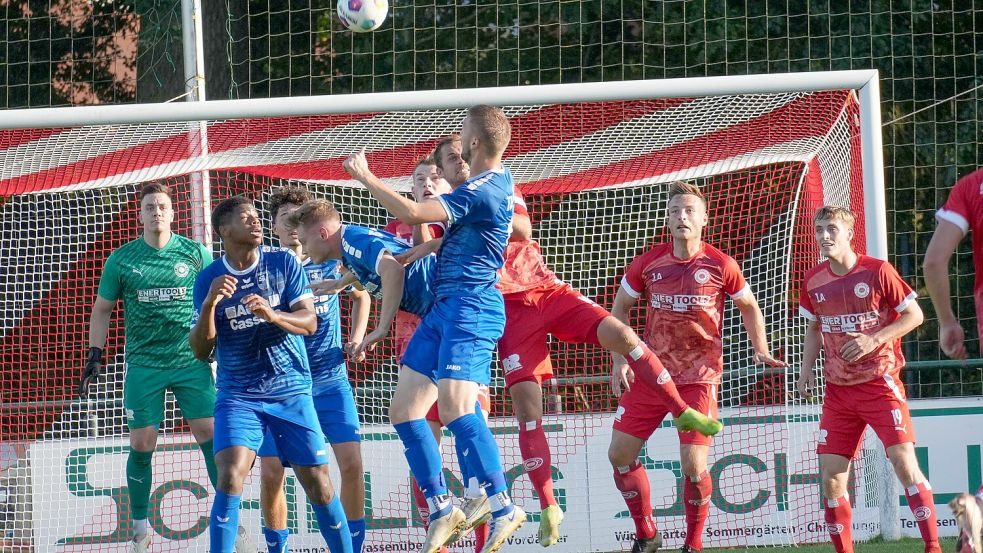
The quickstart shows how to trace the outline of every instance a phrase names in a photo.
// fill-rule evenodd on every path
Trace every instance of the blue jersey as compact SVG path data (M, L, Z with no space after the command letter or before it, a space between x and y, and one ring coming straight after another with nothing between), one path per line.
M311 392L311 375L303 337L286 331L253 315L242 303L243 298L254 293L267 299L274 310L288 311L299 301L312 298L307 277L293 253L286 251L260 251L258 260L252 267L238 271L229 266L225 256L199 273L194 286L194 323L198 319L203 302L214 279L223 275L231 275L237 279L236 291L231 298L222 298L216 307L215 322L217 331L215 355L218 366L216 382L219 397L232 395L241 398L273 399Z
M504 169L484 172L471 178L449 193L437 197L446 211L449 219L449 226L438 255L436 280L434 286L437 297L470 295L495 284L498 279L497 271L503 266L505 250L511 229L514 204L514 185L510 172Z
M381 231L354 225L345 225L342 232L343 264L352 271L366 290L376 298L382 297L381 278L378 272L378 265L384 253L388 253L394 256L409 250L411 245L391 234ZM400 309L418 316L423 317L431 308L435 299L432 287L434 270L436 265L436 256L430 255L414 262L405 268L405 277Z
M342 344L339 299L337 293L315 297L315 306L318 322L318 328L314 334L304 338L310 366L314 395L334 389L340 381L347 381L347 373ZM337 260L328 260L320 265L307 258L302 264L310 283L341 278Z

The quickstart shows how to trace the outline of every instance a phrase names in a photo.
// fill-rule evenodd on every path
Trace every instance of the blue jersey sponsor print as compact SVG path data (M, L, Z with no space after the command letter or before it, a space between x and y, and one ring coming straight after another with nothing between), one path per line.
M314 396L333 389L347 380L347 369L343 351L339 299L337 293L315 297L315 306L318 322L318 328L314 334L304 338L308 356L313 385ZM317 264L307 258L302 264L307 277L311 283L340 278L339 263L336 259Z
M378 265L385 252L395 256L409 250L411 245L391 234L381 231L355 225L345 225L342 231L343 264L353 272L368 292L378 299L382 295L381 278L378 272ZM405 279L400 309L421 317L430 311L434 301L433 286L433 275L436 263L436 256L430 255L414 262L405 268Z
M194 289L194 320L197 322L203 302L214 279L222 275L232 275L237 281L236 291L231 298L224 298L218 302L215 315L217 334L215 352L217 364L216 386L219 398L230 395L242 398L266 399L287 397L311 391L311 376L303 336L287 333L279 327L254 316L241 302L245 297L254 293L266 298L274 310L288 311L301 300L312 298L307 277L295 255L286 251L260 251L258 259L254 265L241 271L232 268L224 256L198 274Z
M437 197L447 213L450 224L438 255L436 280L434 286L437 297L470 295L495 284L498 278L497 271L503 266L505 249L510 234L514 205L514 186L511 174L507 169L487 171L473 177L449 193Z

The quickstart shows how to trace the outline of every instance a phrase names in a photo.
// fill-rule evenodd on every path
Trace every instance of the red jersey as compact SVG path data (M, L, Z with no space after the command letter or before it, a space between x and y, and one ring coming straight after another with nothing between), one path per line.
M817 322L823 335L824 373L828 382L841 386L861 384L888 375L896 380L905 362L901 349L901 339L883 344L869 354L854 362L847 361L840 354L841 347L852 338L847 334L855 332L871 334L897 320L900 314L917 296L910 286L903 280L890 263L861 254L856 264L846 275L838 276L831 271L829 261L823 262L806 273L803 286L800 292L800 315Z
M497 287L503 295L516 293L556 283L560 280L546 265L541 253L539 244L532 239L522 241L509 241L507 245L503 267L499 273L500 277ZM525 202L517 189L514 193L514 214L529 217Z
M645 295L648 301L644 337L645 341L670 372L677 386L698 383L720 384L723 370L722 329L724 294L736 299L751 292L736 261L716 248L704 243L699 253L686 261L673 256L673 245L668 243L659 245L636 257L629 266L621 284L622 288L635 299Z
M961 229L964 235L972 230L972 242L973 258L975 271L974 294L979 335L983 337L983 169L980 169L958 180L951 191L945 204L936 214L937 219L946 221L956 225Z
M408 225L397 219L394 219L387 224L383 230L398 237L413 244L413 225ZM441 222L439 223L430 223L429 226L432 238L439 238L444 235L446 228L446 223Z

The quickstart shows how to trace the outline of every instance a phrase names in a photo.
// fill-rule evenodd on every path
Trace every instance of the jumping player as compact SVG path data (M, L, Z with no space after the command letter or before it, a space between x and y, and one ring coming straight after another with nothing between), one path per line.
M919 468L914 449L915 436L900 372L905 363L899 339L923 323L923 314L916 301L917 295L888 262L855 253L851 244L855 215L844 207L827 206L818 210L814 218L817 244L827 259L806 273L800 293L800 313L808 320L802 365L797 387L803 397L809 398L816 383L814 371L821 348L825 359L823 368L826 384L817 450L825 505L825 519L832 543L837 553L852 553L852 510L847 490L850 462L859 450L865 427L869 424L881 440L901 483L925 544L925 553L941 553L937 530L937 516L931 485Z

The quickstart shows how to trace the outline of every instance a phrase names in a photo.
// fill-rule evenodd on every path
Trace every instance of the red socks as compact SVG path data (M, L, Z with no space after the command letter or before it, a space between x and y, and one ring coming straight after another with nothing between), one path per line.
M475 553L480 553L482 549L483 549L489 535L490 531L489 527L487 523L483 523L476 527L474 531L475 535Z
M553 491L553 483L551 475L551 458L549 446L542 425L542 420L519 423L519 431L518 442L525 470L539 498L541 509L556 504Z
M836 553L854 553L851 528L852 520L852 509L848 495L842 497L837 499L826 499L825 520L830 537Z
M630 467L617 467L614 472L614 479L617 487L621 492L636 527L636 539L650 539L655 537L656 529L652 514L649 481L644 467L636 460Z
M696 477L684 476L684 491L683 489L685 517L687 528L687 532L684 544L696 550L703 550L702 535L709 510L712 487L712 481L709 472L705 471ZM692 481L698 477L698 481Z
M656 355L644 344L640 342L625 358L628 364L632 369L636 377L640 378L659 395L662 400L668 405L673 416L677 417L688 408L687 404L682 400L670 375Z
M908 487L905 491L909 507L917 523L921 535L925 543L925 549L926 553L941 551L939 543L937 524L937 517L933 494L930 483L927 481Z

